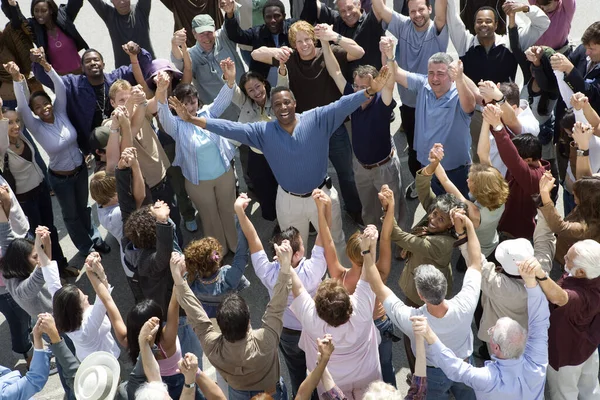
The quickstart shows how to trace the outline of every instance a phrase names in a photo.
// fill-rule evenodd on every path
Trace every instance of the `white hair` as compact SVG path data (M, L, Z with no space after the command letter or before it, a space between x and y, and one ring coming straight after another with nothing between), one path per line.
M142 385L136 390L135 395L135 400L165 400L165 398L170 398L168 393L168 389L166 384L160 381L153 381L151 382L147 382Z
M356 7L361 8L361 0L344 0L347 1L352 2ZM338 3L339 5L340 0L335 0L335 5L339 7Z
M573 265L571 272L574 276L576 270L581 269L585 271L587 279L593 279L600 276L600 244L594 240L590 239L577 242L572 246L575 256L572 261Z
M493 341L499 346L502 353L506 359L518 359L523 353L525 348L527 337L527 330L521 326L518 322L508 317L502 317L497 321L492 334Z
M402 400L404 397L398 390L391 385L386 383L382 381L376 381L371 383L368 387L366 392L363 397L363 400Z

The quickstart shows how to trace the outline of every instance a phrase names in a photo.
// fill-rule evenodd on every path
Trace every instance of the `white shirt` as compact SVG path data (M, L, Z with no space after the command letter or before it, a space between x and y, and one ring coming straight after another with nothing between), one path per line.
M311 297L315 295L317 289L325 273L327 266L323 247L315 245L313 248L310 259L303 258L295 269L295 271L304 287ZM280 268L280 264L276 261L270 262L264 250L262 250L251 255L252 264L256 275L269 292L271 298L273 294L273 289L276 283ZM291 292L288 297L288 307L285 309L283 317L283 327L299 331L302 330L302 325L296 317L289 307L294 299Z
M373 381L382 379L378 348L380 341L380 335L373 321L373 311L375 303L375 296L368 283L361 279L358 283L354 293L350 296L353 312L348 322L338 327L333 327L329 325L318 316L314 301L305 290L293 301L290 307L302 324L303 328L299 343L299 348L305 351L308 370L312 370L316 367L317 353L316 338L323 338L325 334L331 334L335 341L336 350L332 355L328 364L328 368L336 384L344 391L355 388L365 388Z
M387 314L395 325L401 329L403 333L410 337L412 349L416 354L414 335L410 316L427 316L428 323L444 345L453 351L458 358L465 359L473 353L473 333L471 327L471 323L478 300L481 286L481 273L470 267L465 274L461 291L454 298L445 301L448 305L448 311L441 319L433 316L428 312L426 304L418 308L408 307L395 295L388 296L383 304ZM427 365L438 367L433 361L428 350L427 355Z
M106 207L98 206L97 211L100 224L118 241L119 245L121 263L126 276L132 278L134 274L126 265L123 250L121 246L121 241L123 234L122 218L120 208L118 204Z
M521 99L519 107L521 110L517 118L521 125L521 134L531 134L537 137L540 131L539 121L537 120L528 104L527 100ZM507 168L500 156L494 136L489 131L490 143L490 159L492 166L499 170L503 177L506 176Z

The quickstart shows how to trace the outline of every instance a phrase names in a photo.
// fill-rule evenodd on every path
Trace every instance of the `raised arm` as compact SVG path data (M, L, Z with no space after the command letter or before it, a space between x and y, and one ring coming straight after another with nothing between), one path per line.
M587 151L587 155L577 155L576 168L576 180L586 176L592 176L594 172L591 166L589 151L590 147L590 142L594 133L594 129L591 125L578 122L577 121L574 127L572 136L577 146L577 150L585 152ZM598 157L598 154L594 154L595 157Z
M322 46L325 63L328 72L330 76L336 84L340 93L344 93L347 82L340 68L340 66L332 51L330 46L329 41L321 38L321 33L324 32L324 29L315 29L315 34L320 41Z
M168 307L166 324L162 329L162 334L161 341L165 342L165 347L170 348L175 348L176 344L179 322L179 304L177 301L176 293L173 287L173 290Z
M580 240L585 239L588 234L588 227L584 223L576 221L566 221L560 216L551 199L550 193L554 186L555 180L549 172L547 172L540 178L539 187L540 196L543 206L538 210L540 210L551 231L564 237L579 239Z
M2 10L5 15L10 21L13 29L22 29L22 24L27 22L27 20L22 13L19 5L16 0L2 0L1 5Z
M296 395L295 400L309 400L311 397L313 392L317 387L323 376L330 358L334 350L334 347L331 335L327 334L323 339L317 337L317 345L318 349L317 356L317 364L314 370L310 372L300 386ZM331 389L326 387L325 390L328 391Z
M390 71L393 76L393 80L397 83L406 88L410 87L409 86L408 77L408 72L399 67L395 59L394 54L394 43L392 38L382 37L380 41L380 51L382 55L382 63L386 65L388 66ZM383 63L383 59L384 55L386 59L384 63ZM391 55L393 57L388 57Z
M134 42L131 41L121 46L123 50L130 58L130 62L132 73L134 77L136 83L141 86L145 93L146 93L151 97L152 93L147 84L142 70L138 60L138 54L134 52L138 49L137 48Z
M452 42L457 51L459 57L463 57L470 47L474 37L466 28L460 17L459 10L457 6L457 0L436 0L436 2L441 1L447 3L447 10L446 14L447 18L448 32Z
M236 70L235 63L229 58L221 61L220 66L227 84L222 87L214 101L208 107L208 118L219 118L231 103L233 98L236 75Z
M458 92L459 100L462 109L465 113L470 114L475 110L476 100L474 93L470 89L466 82L466 78L463 71L463 64L461 60L458 60L453 62L448 70L448 75L449 73L451 79L455 81L456 87Z
M265 331L270 331L271 338L276 334L278 340L283 326L283 313L287 306L287 301L290 289L290 280L292 271L291 262L293 251L288 240L284 240L281 245L273 244L280 264L279 274L276 283L273 289L273 293L262 319L262 327ZM267 340L267 344L272 342ZM273 342L274 346L278 343Z
M380 39L380 51L382 55L382 64L387 66L390 71L394 71L397 66L395 59L394 46L394 42L391 37L385 36ZM393 92L395 84L395 79L390 77L387 81L381 92L381 96L382 100L385 105L390 105L393 99Z
M245 45L252 46L253 44L254 38L257 34L258 27L250 28L245 30L241 29L238 19L235 14L237 11L235 1L226 1L222 3L224 4L223 11L225 11L224 26L228 37L232 42Z
M519 26L519 36L522 49L526 49L535 44L535 43L550 26L550 20L546 14L537 6L531 6L524 4L520 4L521 7L516 10L516 12L522 11L529 19L531 23L524 26ZM512 3L516 5L520 3Z
M157 331L160 327L160 320L156 317L152 317L143 325L140 331L138 339L139 342L140 354L145 375L148 382L162 382L159 365L151 350L150 343L154 343Z
M446 24L447 18L447 9L448 7L447 0L436 0L434 4L434 10L435 12L434 23L439 34L442 31Z
M382 204L382 208L384 211L384 216L379 243L379 256L376 263L376 266L381 276L382 282L386 282L390 272L392 259L391 241L391 237L394 221L395 201L393 192L387 185L383 185L378 196Z
M294 51L287 46L283 46L279 48L263 46L252 51L251 55L254 60L270 65L278 66L281 59L287 60L292 53Z
M365 50L352 39L341 35L341 34L334 32L331 25L319 24L315 29L315 34L320 41L333 41L347 52L347 60L352 61L360 59L364 56Z
M250 253L254 254L260 251L264 250L261 240L254 226L246 214L245 210L252 200L248 197L246 193L242 193L236 200L234 204L234 210L238 218L239 223L248 243Z
M106 2L103 0L89 0L89 1L91 5L102 20L106 21L108 19L109 15L113 10L110 10L114 7L110 3Z
M392 20L393 14L393 10L387 6L383 0L372 0L372 10L375 14L378 20L381 20L388 24L390 24ZM437 0L442 1L444 0Z
M338 259L334 241L330 231L331 215L331 200L328 195L319 189L315 189L313 192L313 198L316 204L318 213L318 229L323 245L326 262L329 275L332 279L340 279L346 270L341 264Z

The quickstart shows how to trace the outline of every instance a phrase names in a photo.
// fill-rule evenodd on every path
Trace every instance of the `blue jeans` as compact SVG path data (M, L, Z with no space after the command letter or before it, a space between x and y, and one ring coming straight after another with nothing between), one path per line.
M189 324L187 324L187 316L179 316L178 336L180 343L182 355L183 356L187 353L191 353L195 354L198 358L198 365L202 370L202 363L203 351L200 343L198 338Z
M347 212L360 213L362 209L361 203L358 194L355 183L352 162L353 153L348 133L343 123L333 134L329 141L329 158L337 173L341 192L344 203L344 207Z
M26 356L28 352L32 350L33 345L30 339L31 325L31 317L17 304L9 293L0 295L0 311L5 317L9 327L10 331L13 352Z
M568 192L563 181L563 201L564 215L565 217L571 213L571 211L576 207L574 195L572 193Z
M185 378L183 374L178 374L170 376L161 376L162 381L166 384L168 389L169 395L172 399L179 399L185 382ZM204 399L204 396L200 392L198 388L196 388L195 399L198 400Z
M253 391L246 391L233 389L231 386L229 386L228 397L229 400L249 400L256 395L260 394L265 392L263 390ZM280 377L276 385L276 392L270 396L275 400L286 400L288 399L286 387L282 377Z
M103 241L97 228L92 224L91 215L91 209L88 205L89 190L88 189L87 168L83 164L78 173L72 176L62 176L54 174L50 169L49 178L50 184L54 191L60 206L66 228L72 241L82 255L86 255L93 251L93 246L101 244Z
M375 325L379 331L381 336L381 342L378 348L383 381L396 387L396 381L395 372L392 361L392 355L394 331L394 326L390 319L388 318L382 321L383 317L374 321Z
M285 363L287 367L291 382L292 390L291 398L295 398L300 386L306 377L306 361L305 352L298 347L300 336L300 334L294 334L281 331L279 347L283 355ZM317 400L318 397L315 389L312 395L312 400Z
M466 165L451 170L447 170L446 173L449 179L457 188L465 198L469 198L469 191L467 181L470 165ZM431 183L431 187L434 192L436 196L446 193L446 192L437 178L438 177L433 176Z
M447 378L442 369L428 366L427 369L427 400L437 400L448 399L451 392L456 400L475 400L476 398L474 391L463 383L454 382ZM469 360L470 365L475 365L472 355Z

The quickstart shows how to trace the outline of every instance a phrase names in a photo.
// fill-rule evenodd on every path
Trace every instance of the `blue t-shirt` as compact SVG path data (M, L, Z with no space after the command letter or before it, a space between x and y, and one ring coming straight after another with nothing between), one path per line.
M388 29L398 40L398 44L396 48L396 59L399 66L408 72L417 73L427 75L428 63L429 58L434 54L440 52L446 52L449 39L447 24L439 34L432 19L427 30L420 32L416 31L413 23L409 18L394 11L390 25L383 22L383 27ZM397 86L402 103L407 106L415 107L416 103L416 94L412 92L400 85Z
M390 155L392 146L392 139L390 133L390 120L392 111L397 104L393 99L389 106L382 101L381 93L377 93L368 105L362 110L362 106L355 110L351 115L352 137L352 144L355 156L360 163L366 165L374 164L383 160ZM349 82L344 89L344 95L353 94L354 90Z

